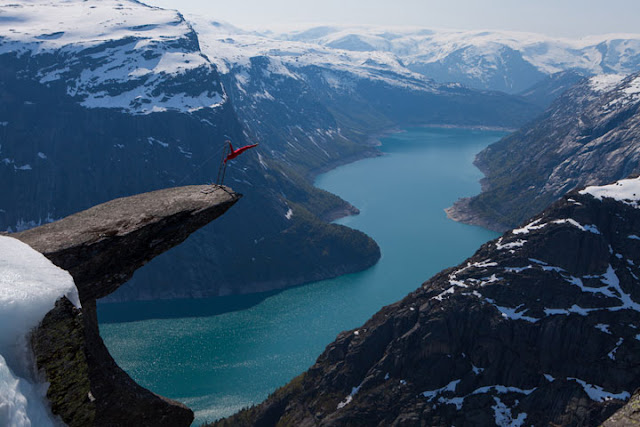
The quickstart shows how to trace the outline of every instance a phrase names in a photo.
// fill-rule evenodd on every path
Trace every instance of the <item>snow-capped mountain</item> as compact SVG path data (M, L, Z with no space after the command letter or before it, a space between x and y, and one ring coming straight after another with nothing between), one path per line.
M523 100L495 93L485 93L461 87L458 83L440 84L407 68L393 52L345 50L307 40L264 32L246 31L228 24L192 16L187 16L198 36L202 50L217 67L240 119L251 133L274 148L272 155L293 167L303 164L306 170L322 169L328 161L342 161L354 152L348 148L334 155L329 148L350 140L364 141L367 135L402 124L442 124L514 127L538 112L538 107Z
M68 94L86 108L113 108L136 114L147 114L157 111L192 111L220 106L225 100L224 92L218 82L214 67L200 51L196 34L180 14L174 11L152 8L134 1L101 0L75 1L31 1L18 3L7 0L1 0L0 5L0 54L8 54L20 57L29 56L39 62L36 77L44 85L63 84ZM207 81L207 85L188 84L195 81ZM177 75L183 76L179 85L175 80Z
M188 16L198 34L203 52L215 63L222 74L230 72L233 68L249 66L252 57L268 57L270 61L268 71L277 75L296 78L303 78L299 70L305 67L314 66L333 71L337 73L346 72L358 78L367 79L418 90L436 91L440 86L418 73L413 72L404 66L393 52L378 50L364 51L350 50L303 39L288 39L286 35L277 35L245 31L231 25L218 22L213 22L194 16ZM327 82L336 88L347 88L348 83L328 75ZM237 84L243 84L240 78Z
M640 34L617 34L587 37L581 39L553 38L538 34L500 31L465 31L387 28L325 26L286 32L238 32L232 27L221 25L228 35L227 44L237 41L242 48L266 54L270 49L275 57L279 55L287 62L303 61L307 63L316 61L328 51L332 54L319 61L358 67L365 65L382 68L409 75L418 74L441 83L456 82L475 88L518 93L538 82L546 76L569 70L588 75L607 73L631 73L640 69ZM228 62L238 61L239 57L235 54L227 57ZM299 55L301 46L307 51L306 55Z

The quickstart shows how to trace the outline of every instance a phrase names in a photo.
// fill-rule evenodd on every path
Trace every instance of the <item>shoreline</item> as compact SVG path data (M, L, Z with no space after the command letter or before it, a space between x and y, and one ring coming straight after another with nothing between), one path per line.
M428 124L424 125L415 125L415 127L426 128L432 128L455 129L467 129L471 130L492 131L507 132L511 133L517 131L519 128L512 128L496 126L476 125L464 125L442 124Z
M397 125L366 135L362 152L334 162L313 170L308 173L307 177L315 188L318 188L315 183L317 177L322 174L327 173L335 169L364 159L378 157L386 154L377 149L382 145L381 139L393 135L407 132L407 128L462 129L472 130L506 132L511 133L517 131L517 128L510 128L497 126L442 124L416 124L403 127ZM451 206L444 209L448 218L454 221L482 227L492 231L501 232L507 229L503 224L493 223L482 218L468 207L468 200L465 207L461 206L468 197L459 199ZM360 214L359 209L338 195L331 193L345 202L345 206L331 211L322 219L330 223L339 219ZM473 163L484 175L480 180L482 193L484 191L483 180L486 174L475 164L475 159Z
M461 129L486 131L513 132L518 128L511 128L495 126L473 125L437 124L414 124L401 127L397 125L369 134L365 137L365 141L362 145L364 150L361 153L355 154L338 161L332 162L326 165L312 170L307 173L307 177L311 180L311 184L315 186L315 180L317 176L337 168L363 159L377 157L385 154L377 150L382 144L381 139L396 134L407 132L406 128L414 127L419 128Z
M378 149L382 144L381 139L396 134L405 133L410 128L474 129L479 130L504 130L493 127L463 126L442 124L438 125L427 124L423 125L414 125L403 128L396 126L372 133L365 138L366 143L361 143L362 151L330 163L309 172L306 177L314 188L321 191L327 191L316 186L315 181L318 176L338 168L358 161L386 155ZM331 274L313 277L299 277L278 280L277 283L262 283L258 290L229 295L247 295L274 292L280 292L286 289L301 286L321 280L332 279L346 274L350 274L361 270L357 268L353 270L349 268L343 268L342 271L335 271ZM444 209L448 218L454 221L482 227L494 231L502 232L499 228L502 224L494 224L484 221L472 211L460 205L465 199L458 200L450 207ZM206 292L195 292L183 293L177 292L172 295L135 299L113 299L107 298L101 301L102 304L116 304L130 302L162 300L160 301L218 298L228 295L213 295ZM337 194L328 192L343 201L343 205L339 206L323 215L320 220L330 223L343 218L360 214L360 210ZM372 266L368 265L364 269Z
M503 233L511 228L502 224L495 222L489 220L479 214L474 210L469 207L472 197L464 197L466 198L461 198L455 201L452 206L444 209L447 218L453 221L469 225L477 226L499 233Z

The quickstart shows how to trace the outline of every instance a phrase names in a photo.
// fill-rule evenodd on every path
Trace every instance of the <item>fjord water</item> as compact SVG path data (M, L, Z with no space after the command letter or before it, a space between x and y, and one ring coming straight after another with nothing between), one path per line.
M243 407L262 401L271 392L311 366L323 349L342 331L358 327L383 306L399 300L440 270L458 264L473 253L482 244L498 235L487 230L450 221L442 211L458 198L478 194L481 174L472 164L475 154L505 134L499 132L462 129L412 128L382 139L381 150L385 155L352 163L318 177L316 185L340 196L360 209L361 215L343 218L340 223L362 230L374 238L382 249L382 260L368 271L301 286L278 293L171 302L148 302L99 305L101 335L115 359L137 382L159 394L184 402L196 412L196 425L232 414Z

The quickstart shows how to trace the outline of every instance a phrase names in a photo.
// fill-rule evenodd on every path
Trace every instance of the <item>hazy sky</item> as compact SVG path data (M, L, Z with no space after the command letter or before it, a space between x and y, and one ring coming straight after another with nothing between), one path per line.
M614 33L640 33L640 0L332 0L142 0L147 3L162 7L176 9L184 13L196 13L232 23L240 27L261 27L280 26L301 23L388 25L408 25L432 28L475 29L500 29L538 32L554 36L565 36L576 37L593 34Z

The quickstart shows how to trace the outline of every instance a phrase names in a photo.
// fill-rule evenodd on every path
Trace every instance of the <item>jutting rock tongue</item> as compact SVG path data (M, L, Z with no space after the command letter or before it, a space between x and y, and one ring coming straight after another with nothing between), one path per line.
M51 385L47 392L52 412L58 415L70 426L136 425L141 426L189 426L193 420L193 412L182 404L154 394L135 383L113 360L99 335L95 300L114 291L131 277L134 271L161 253L181 243L192 233L226 212L242 196L223 186L187 186L156 191L118 199L94 207L50 224L12 235L41 253L56 265L68 271L74 279L82 306L81 310L58 295L50 301L49 309L40 326L32 335L32 344L38 368L45 372L46 379ZM41 316L32 327L42 320Z

